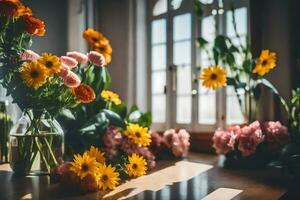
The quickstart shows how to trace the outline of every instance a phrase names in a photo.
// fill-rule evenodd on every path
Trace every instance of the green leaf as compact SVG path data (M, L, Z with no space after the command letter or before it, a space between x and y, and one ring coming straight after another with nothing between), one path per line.
M131 106L129 113L131 113L135 111L139 110L137 105L135 104Z
M140 118L138 122L141 126L146 127L150 128L149 127L151 126L152 122L152 116L150 112L146 112L148 113L143 114Z
M119 105L112 104L110 111L111 110L116 113L120 115L123 119L125 119L127 114L127 108L125 103L122 103Z
M104 109L103 108L103 113L105 114L107 118L110 122L113 125L121 128L125 128L126 126L126 125L123 119L116 113L110 110Z
M194 9L196 14L200 19L203 15L203 11L201 3L199 0L194 0Z
M139 120L142 115L142 113L138 110L134 110L136 111L131 112L128 117L128 121L131 123L138 123Z
M228 52L227 42L226 44L227 37L226 37L222 35L218 35L215 39L214 47L219 51L219 53L223 55L224 54Z
M231 45L229 49L229 52L232 53L237 52L238 54L239 50L236 46L232 45Z
M198 37L200 38L197 38L197 41L196 39L198 47L200 48L204 48L208 43L209 42L202 37Z
M75 120L76 119L72 112L68 109L63 109L61 113L61 114L69 120Z

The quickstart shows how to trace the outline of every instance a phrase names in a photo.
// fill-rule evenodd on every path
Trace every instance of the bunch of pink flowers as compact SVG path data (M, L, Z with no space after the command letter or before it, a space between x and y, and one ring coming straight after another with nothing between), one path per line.
M280 150L281 148L289 142L289 137L288 133L287 128L277 121L277 122L270 121L263 124L261 124L257 121L256 121L247 126L236 126L238 125L228 127L226 130L218 129L216 130L212 139L213 141L213 146L215 149L217 154L226 154L231 151L236 150L240 151L242 156L249 156L255 153L259 144L264 143L268 145L271 152Z

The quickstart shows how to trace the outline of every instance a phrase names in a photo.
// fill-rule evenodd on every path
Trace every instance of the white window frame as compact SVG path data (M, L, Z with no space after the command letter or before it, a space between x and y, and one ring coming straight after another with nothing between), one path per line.
M152 16L152 8L148 3L147 8L147 64L147 72L148 76L147 83L148 88L147 90L148 102L147 102L149 110L152 110L152 86L151 82L152 78L151 51L151 36L152 28L151 24L153 20L162 19L166 19L167 25L167 33L166 38L167 52L166 87L167 91L166 96L166 123L153 123L152 127L158 131L162 131L171 128L184 128L193 132L205 132L205 133L213 131L218 127L226 126L226 89L221 89L216 91L216 124L200 124L198 119L199 105L199 97L198 93L199 89L199 83L197 79L199 72L196 67L200 65L200 50L196 45L196 40L201 34L201 23L194 10L193 0L185 0L180 8L176 10L171 10L171 0L168 0L168 12L162 14L158 16ZM176 72L172 72L170 69L173 64L173 22L174 16L180 15L187 13L191 13L191 71L191 79L192 109L191 124L184 124L176 123L176 90L174 91L172 87L177 86L172 77L172 73L175 73L176 78ZM226 11L230 11L230 1L224 0L223 4L223 8L225 11L222 16L218 15L216 17L217 34L226 34ZM249 12L249 0L233 0L235 8L244 7L248 8L247 14L248 24L248 33L250 33ZM218 1L216 1L212 4L204 7L204 16L208 16L211 15L213 9L218 9Z

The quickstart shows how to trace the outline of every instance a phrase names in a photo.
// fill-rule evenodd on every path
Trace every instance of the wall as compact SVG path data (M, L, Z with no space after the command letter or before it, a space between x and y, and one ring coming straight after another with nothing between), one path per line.
M23 3L31 8L33 12L33 15L41 19L45 22L46 26L46 33L44 37L34 37L32 49L37 52L40 53L47 51L59 55L63 55L67 50L67 10L68 12L67 5L67 0L24 0Z
M116 92L121 96L122 100L127 102L130 95L128 95L128 72L130 63L129 59L133 59L133 57L128 58L130 54L129 51L130 46L129 45L129 5L130 0L96 0L97 6L97 30L103 33L110 41L113 49L112 60L108 67L110 73L112 77L112 83L110 89Z

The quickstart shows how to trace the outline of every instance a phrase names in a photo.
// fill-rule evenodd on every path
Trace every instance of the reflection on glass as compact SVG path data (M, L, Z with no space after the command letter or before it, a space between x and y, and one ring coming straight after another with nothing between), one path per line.
M179 65L186 64L190 64L191 62L191 44L190 40L188 41L174 43L174 64Z
M228 86L226 90L227 95L226 98L226 124L240 124L244 122L244 119L243 114L240 107L237 95L236 94L233 87L232 86ZM242 101L244 100L243 95L241 95Z
M174 17L173 28L174 26L174 33L173 40L175 41L187 39L190 39L191 35L191 15L192 14L189 13L180 15Z
M154 20L152 23L152 44L166 43L166 20L164 19L160 19L158 20Z
M160 44L162 45L156 45L152 47L152 60L151 58L152 66L152 70L166 69L166 45L164 44Z
M166 110L166 96L164 95L152 95L152 110L153 122L156 123L161 123L165 122Z
M190 95L188 96L177 96L177 100L176 111L177 111L176 115L176 119L177 123L181 123L186 124L191 123L191 106L192 100Z
M156 72L153 72L152 75L152 94L163 94L164 92L164 88L166 84L166 72L164 71L160 71Z
M163 14L167 12L167 7L168 1L166 0L158 0L155 4L153 10L153 16L157 16Z

